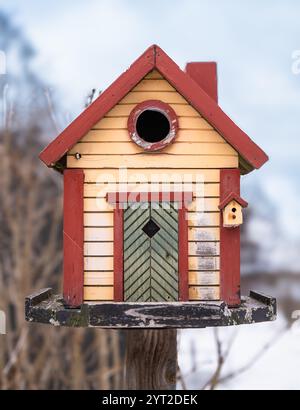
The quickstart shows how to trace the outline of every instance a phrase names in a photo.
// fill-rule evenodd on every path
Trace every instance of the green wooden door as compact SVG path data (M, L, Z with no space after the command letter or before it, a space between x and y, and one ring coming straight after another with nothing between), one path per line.
M173 204L166 204L160 203L149 205L145 210L145 204L138 204L139 206L134 209L129 206L124 212L124 300L132 302L143 302L178 301L178 211L174 208Z

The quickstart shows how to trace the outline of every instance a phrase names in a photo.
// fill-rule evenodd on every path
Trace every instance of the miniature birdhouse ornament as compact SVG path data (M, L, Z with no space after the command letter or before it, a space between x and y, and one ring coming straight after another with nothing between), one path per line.
M226 227L236 227L242 224L243 222L243 218L242 209L241 205L237 202L233 200L233 201L229 202L229 204L224 207L223 212L223 226Z
M241 176L261 167L269 157L223 112L218 103L216 62L191 62L182 70L160 47L153 45L148 49L53 141L39 155L45 165L60 171L64 186L62 295L56 295L48 288L26 298L26 320L69 326L89 326L118 328L159 327L197 327L233 325L273 320L276 312L276 300L253 291L249 297L241 296L240 259L240 226L243 222L242 210L248 203L240 197Z
M238 195L234 193L230 193L219 206L219 209L222 210L222 219L223 227L228 228L234 228L240 226L243 222L243 216L242 209L248 206L248 203L245 201Z

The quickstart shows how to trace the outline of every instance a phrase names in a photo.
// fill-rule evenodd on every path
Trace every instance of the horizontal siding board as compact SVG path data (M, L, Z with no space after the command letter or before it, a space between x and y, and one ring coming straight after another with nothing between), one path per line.
M164 78L158 70L154 69L145 76L145 79L162 79Z
M188 225L192 227L216 226L220 225L220 212L200 213L193 213L189 212L188 215ZM84 214L84 226L89 227L113 227L113 212L90 212Z
M204 198L198 197L200 198L194 198L194 200L188 206L188 211L193 212L218 212L219 210L218 206L219 204L219 198Z
M131 140L127 129L110 129L106 130L92 129L82 138L80 142L82 143L93 142L106 142L110 143L115 142L130 142Z
M99 122L94 125L93 129L114 129L112 130L119 129L127 129L127 118L125 117L115 117L117 118L111 117L103 117Z
M158 183L142 184L115 184L111 183L103 184L92 184L90 183L84 184L84 197L88 198L99 197L97 198L105 197L108 192L125 192L123 191L132 192L175 192L188 192L192 191L194 193L194 197L219 197L220 188L218 183L214 183L208 184L197 183L178 183L180 184L172 183Z
M190 212L189 214L188 212L188 225L191 227L197 227L216 226L220 226L220 213L218 212L212 212L208 213L198 212L200 213L194 212L195 213Z
M123 182L129 181L130 183L139 182L147 182L154 181L161 182L165 181L172 182L184 181L189 182L195 182L197 179L207 183L212 182L219 182L220 178L220 171L217 169L197 169L193 170L187 169L162 169L164 170L156 169L145 169L141 168L139 169L129 169L120 171L115 169L104 170L98 169L88 169L84 171L85 175L85 182L90 183L98 182L98 183L110 181L111 182L118 182L121 178Z
M220 268L220 264L219 257L206 257L190 256L189 259L189 271L195 270L196 271L215 270L219 270Z
M82 138L80 142L84 143L91 142L107 142L111 143L116 142L131 142L131 140L127 129L92 129ZM182 143L186 142L205 143L226 143L224 139L214 130L208 130L186 129L183 130L179 129L174 144Z
M204 300L202 301L209 300L220 300L220 290L219 286L189 286L189 300ZM84 301L108 301L113 299L113 286L84 286Z
M84 198L84 211L87 212L101 212L99 211L105 212L109 212L113 211L114 207L114 206L108 203L106 199L107 198Z
M113 270L113 257L106 257L101 256L103 257L85 257L84 260L84 270L87 271L108 271Z
M78 161L74 155L67 155L67 167L72 168L118 168L122 167L131 168L157 168L161 169L168 168L172 168L176 169L181 168L191 169L206 168L238 168L238 156L197 155L191 156L156 153L146 154L142 154L132 155L114 155L110 156L104 155L83 155Z
M84 256L113 256L113 242L94 242L90 243L85 241L84 246Z
M220 273L216 271L217 272L204 272L206 271L199 272L193 271L189 273L189 285L198 286L218 286L220 282ZM94 272L88 271L84 273L84 284L87 286L113 286L113 271L103 272L96 271Z
M95 287L91 286L84 286L84 300L87 301L112 301L113 299L113 286L106 286L108 287L102 286Z
M140 92L148 91L152 92L153 91L163 91L161 92L167 91L176 92L176 90L170 83L163 79L154 79L148 80L150 79L143 79L138 85L134 87L133 91L142 91Z
M107 113L105 117L128 117L133 109L136 107L136 104L118 104L111 110ZM176 113L178 117L184 116L191 117L199 117L200 115L194 108L186 103L181 103L183 104L170 104L170 105Z
M189 228L188 231L188 235L189 241L201 241L205 242L210 241L219 241L220 239L220 229L218 228L214 228L208 227L206 228Z
M84 216L84 226L89 227L112 227L113 225L113 214L112 212L100 213L102 212L98 212L96 213L85 213Z
M188 210L191 212L218 212L219 198L195 198L188 206ZM100 198L84 198L84 211L87 212L112 211L114 207L107 202L105 198L98 197Z
M189 242L189 255L192 256L211 256L220 255L220 244L218 241L212 242L201 242L191 241L193 242Z
M89 271L84 273L84 285L89 286L113 286L113 273L112 271L104 272L93 272Z
M113 142L109 143L105 142L81 142L77 144L70 150L69 154L74 154L78 153L82 155L132 155L144 153L144 149L129 141L127 142ZM231 155L235 156L235 151L228 144L222 143L187 142L179 144L175 142L164 149L164 154L195 155L225 155L223 156ZM151 153L147 155L152 155Z
M198 286L210 286L215 285L215 286L219 285L220 281L220 273L216 271L217 272L195 271L191 271L189 274L189 285ZM87 286L113 286L113 271L101 271L103 272L95 271L89 271L84 273L84 284Z
M179 104L186 103L186 100L179 93L175 92L139 92L132 91L120 101L119 104L125 104L132 103L137 104L147 100L158 100L163 101L163 102L172 104L173 103Z
M213 128L204 118L200 117L191 117L193 118L185 117L180 117L179 120L179 128L182 129L187 129L192 130L190 129L207 130L212 130Z
M104 242L113 241L113 228L84 228L84 240L87 241L100 241Z
M202 301L208 300L212 300L210 301L216 300L220 300L220 287L218 286L212 286L208 287L202 286L189 286L189 300L204 300Z
M211 272L199 271L201 272L191 271L193 272L189 272L189 285L204 286L213 286L211 285L219 286L220 284L220 272L216 271L215 272Z

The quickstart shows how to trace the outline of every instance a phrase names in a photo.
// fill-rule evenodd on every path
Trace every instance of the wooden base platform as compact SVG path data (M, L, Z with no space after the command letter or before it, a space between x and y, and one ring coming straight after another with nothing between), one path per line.
M138 329L143 328L200 328L220 326L231 326L272 321L276 320L276 299L256 292L251 291L249 297L243 297L241 306L237 308L229 308L224 302L173 302L151 303L128 303L120 302L116 303L108 302L83 304L80 309L72 309L65 307L62 296L53 294L52 289L48 288L35 293L27 297L25 301L25 315L27 321L49 324L56 326L113 328L118 329L134 328Z

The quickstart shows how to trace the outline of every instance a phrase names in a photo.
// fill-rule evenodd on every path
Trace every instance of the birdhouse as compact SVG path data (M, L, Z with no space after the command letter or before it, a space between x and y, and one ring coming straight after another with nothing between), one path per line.
M154 45L148 49L105 91L93 102L53 141L39 155L45 165L61 172L64 181L63 274L63 294L52 311L64 311L63 317L87 314L86 322L89 326L120 327L153 326L197 327L244 323L254 321L247 313L261 309L260 320L269 320L274 309L274 301L253 293L250 299L240 298L240 226L242 222L242 209L247 204L240 196L240 176L259 168L268 160L267 155L224 113L218 104L216 63L197 62L188 64L183 72L161 48ZM26 300L29 320L33 320L37 303L35 298ZM228 317L231 308L238 308L234 316ZM50 297L47 289L45 296ZM53 321L59 321L55 315Z
M240 226L243 222L243 218L242 209L248 206L248 203L244 200L237 194L232 192L220 203L219 208L222 212L222 221L223 227L228 228L234 228Z

